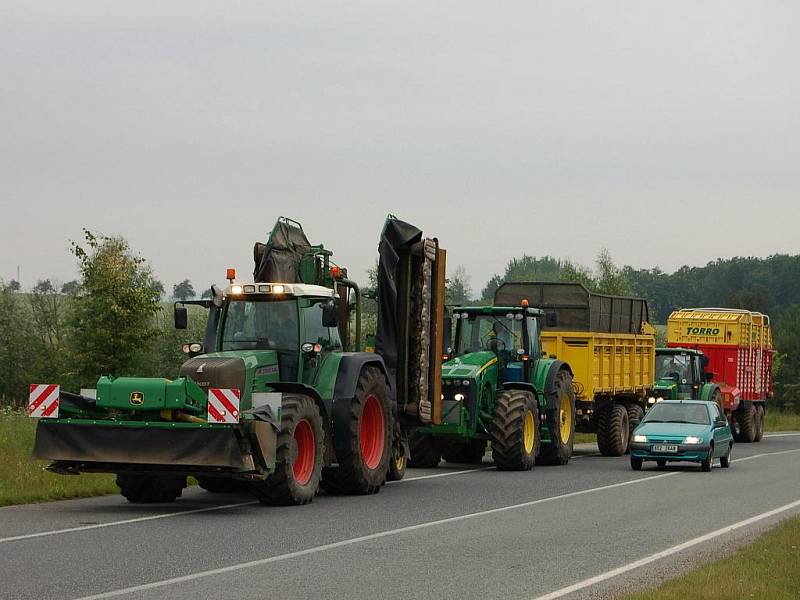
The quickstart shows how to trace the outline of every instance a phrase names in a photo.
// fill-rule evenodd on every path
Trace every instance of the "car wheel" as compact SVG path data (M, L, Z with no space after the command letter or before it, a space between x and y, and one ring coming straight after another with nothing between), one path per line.
M730 444L729 449L726 455L721 457L720 460L721 467L725 468L729 468L731 462L732 444Z
M643 461L642 459L631 456L630 461L632 469L636 471L640 471L642 469Z
M709 451L708 455L706 459L702 460L701 465L703 472L710 472L712 467L712 463L714 450L712 445Z

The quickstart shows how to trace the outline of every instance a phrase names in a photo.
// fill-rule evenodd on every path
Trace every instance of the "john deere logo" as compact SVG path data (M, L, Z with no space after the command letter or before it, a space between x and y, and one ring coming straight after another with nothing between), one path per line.
M130 403L133 405L142 405L144 402L144 394L141 392L132 392L130 396Z

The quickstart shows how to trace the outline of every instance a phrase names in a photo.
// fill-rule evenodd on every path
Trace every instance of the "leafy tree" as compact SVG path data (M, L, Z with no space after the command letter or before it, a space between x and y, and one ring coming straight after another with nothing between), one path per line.
M22 403L27 397L28 384L34 382L32 365L36 350L35 339L32 324L21 297L15 293L16 289L12 285L0 283L0 399L5 398L7 402L16 401Z
M149 347L157 332L153 324L153 317L160 308L158 291L151 269L143 258L133 253L126 240L120 237L107 237L84 230L85 246L72 241L72 252L77 259L81 278L82 295L74 298L74 304L68 319L68 378L73 387L92 387L99 374L130 375L136 374L149 351Z
M10 289L8 290L15 292L20 291L21 287L20 283L16 280L12 279L9 283L7 287Z
M194 289L191 283L187 278L181 282L173 286L173 298L181 300L186 300L190 299L195 298L196 294Z
M455 306L470 304L472 292L468 275L464 266L458 266L446 281L445 288L445 304Z
M612 295L623 296L630 295L631 291L630 286L622 270L615 265L607 249L602 248L598 254L596 261L597 275L596 283L598 292Z
M154 280L153 287L154 291L158 294L159 299L160 299L164 298L165 294L165 290L164 286L162 282L157 280Z
M202 299L209 299L213 298L213 294L212 290L209 288L202 293L201 298Z
M73 280L63 284L61 288L61 293L65 295L70 295L78 293L80 289L80 284L77 280Z

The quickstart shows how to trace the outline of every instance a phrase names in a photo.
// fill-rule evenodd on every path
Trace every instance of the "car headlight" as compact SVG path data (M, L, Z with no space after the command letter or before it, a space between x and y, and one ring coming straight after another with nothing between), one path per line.
M698 444L702 443L702 438L694 436L687 436L684 440L683 444Z
M647 442L647 436L639 434L633 436L633 441L639 443L643 443Z
M656 398L652 396L648 398L648 404L655 404L656 402Z

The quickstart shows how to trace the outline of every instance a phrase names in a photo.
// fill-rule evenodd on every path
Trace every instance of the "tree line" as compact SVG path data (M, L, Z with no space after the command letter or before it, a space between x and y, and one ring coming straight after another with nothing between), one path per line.
M93 386L99 374L175 377L183 358L180 348L183 343L203 339L205 310L190 306L189 330L173 329L171 305L164 303L164 285L156 279L147 261L134 252L124 238L99 235L85 230L83 241L70 245L81 277L58 287L50 280L41 280L24 294L17 282L0 283L0 397L21 402L27 395L27 384L34 382L57 382L69 389ZM536 257L525 255L509 259L503 271L492 276L476 295L466 268L458 265L447 278L446 297L447 305L490 304L499 285L506 281L578 281L592 291L617 295L630 295L647 298L653 323L664 323L673 309L696 306L721 306L762 311L772 316L777 355L774 373L780 406L800 409L800 256L776 255L765 258L743 258L719 259L700 267L685 266L673 272L616 265L607 250L601 249L592 267L549 256ZM197 297L192 283L187 279L172 286L172 298L185 300ZM374 302L364 301L364 334L373 333L377 320ZM376 269L369 269L366 289L375 288Z

